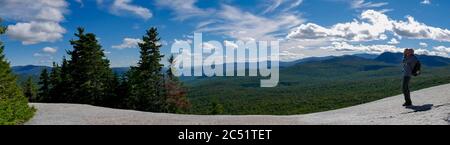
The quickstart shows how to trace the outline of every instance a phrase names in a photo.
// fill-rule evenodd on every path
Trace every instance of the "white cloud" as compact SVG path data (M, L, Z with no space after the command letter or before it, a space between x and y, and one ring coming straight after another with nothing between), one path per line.
M198 21L195 32L208 32L223 35L227 38L243 40L274 40L278 38L283 37L288 30L306 21L296 14L298 13L287 11L300 5L303 0L284 0L280 1L282 7L274 7L273 11L278 10L279 14L271 16L261 16L242 10L237 7L232 6L222 3L220 9L214 9L200 8L196 6L197 0L173 0L169 1L165 0L157 0L155 5L172 10L176 20L183 20L191 18L207 18Z
M44 53L36 52L38 53L34 53L33 56L38 60L36 61L40 64L46 65L50 65L53 61L54 63L54 57L52 55Z
M274 17L265 17L256 15L249 12L246 12L232 6L223 4L220 10L213 18L217 19L217 23L211 23L199 28L197 31L206 32L211 32L225 35L232 38L240 40L273 40L277 38L277 35L284 35L284 33L293 27L298 25L304 22L304 20L293 14L289 13L280 14Z
M395 45L400 43L397 39L393 38L387 43L390 44Z
M295 53L285 50L281 51L279 54L281 59L284 60L295 60L300 59L305 57L305 55L300 53Z
M357 45L353 45L346 42L333 42L331 46L321 47L321 49L329 49L337 51L347 52L358 53L364 53L379 54L385 52L394 52L399 53L403 52L405 48L397 47L393 45L363 45L361 44ZM440 50L445 50L445 47L434 48L438 51L434 51L425 49L417 48L412 48L414 49L416 54L423 55L433 55L438 56L449 57L449 55L443 51L439 51Z
M287 11L288 10L294 8L300 5L303 1L304 0L293 0L293 1L290 5L292 6L288 7Z
M420 3L426 5L427 5L431 4L431 1L429 0L424 0Z
M216 20L206 20L198 23L197 24L196 28L198 29L203 27L219 22Z
M264 13L272 12L273 11L280 6L283 1L284 0L271 0L269 4L269 8L268 6L263 12Z
M43 47L41 51L37 52L36 52L32 55L37 59L38 63L42 64L47 65L53 62L54 62L54 55L57 51L58 49L54 47Z
M160 40L162 41L159 41L159 44L164 46L169 44L168 43L168 42L164 40Z
M388 4L387 2L374 3L370 2L365 2L365 0L354 0L349 2L351 2L351 7L355 9L371 8L375 8L384 6Z
M112 13L116 15L122 15L124 11L125 12L132 13L132 14L137 16L145 20L146 20L152 17L152 14L149 9L140 6L134 5L132 5L132 0L114 0L114 1L110 8Z
M263 14L272 12L281 7L283 7L283 10L281 11L287 11L294 8L299 6L303 1L304 0L271 0L266 4L268 5L266 9L263 12Z
M64 0L50 0L52 1L46 0L0 0L0 15L2 18L19 21L48 21L59 22L64 20L64 15L67 11L68 3Z
M373 53L380 54L378 53L389 52L403 52L404 49L402 48L398 48L392 45L361 45L363 44L357 45L353 45L346 42L333 42L331 46L321 47L323 49L332 49L338 51L356 52Z
M182 40L174 39L174 43L176 44L177 43L184 43L185 42L189 44L192 44L192 40L190 39Z
M33 44L43 42L54 42L61 39L66 31L60 24L64 19L64 15L68 12L67 8L69 4L64 0L51 0L53 1L45 0L2 0L0 3L0 16L8 20L13 21L17 21L17 24L9 25L7 35L13 39L21 40L24 45Z
M42 50L43 52L51 54L55 54L57 52L57 48L49 47L44 47Z
M122 42L122 44L117 45L113 45L112 48L119 49L133 48L137 48L138 47L138 43L142 43L143 41L141 39L129 38L124 38Z
M235 43L231 41L225 40L224 43L225 47L224 45L225 48L237 49L239 46Z
M429 47L428 46L428 44L423 42L420 42L419 45L423 48Z
M446 53L450 53L450 47L440 46L436 46L438 47L434 47L433 49L440 52Z
M330 28L326 28L313 23L302 24L298 27L289 33L287 37L291 39L313 39L328 38L331 40L337 40L360 41L383 40L387 38L385 34L384 34L387 30L392 29L392 25L388 17L382 13L372 10L367 10L362 13L360 17L362 21L354 20L353 22L343 23L339 23L334 25Z
M23 23L18 23L14 25L9 25L8 28L7 35L13 39L21 40L24 45L34 44L42 42L54 42L61 39L66 31L64 28L57 23L53 22L39 22L31 21L33 22Z
M390 12L395 10L393 9L382 9L380 10L379 11L379 12L384 13Z
M211 50L215 48L215 46L213 44L206 42L204 43L203 44L203 48L202 46L203 50Z
M38 53L34 53L33 56L36 57L47 57L51 55L48 54Z
M411 16L407 16L407 21L393 21L393 30L397 35L413 39L430 39L440 41L445 41L450 42L450 30L446 29L443 29L426 25L426 24L415 21L415 19Z
M303 24L290 32L287 36L287 38L294 39L327 39L333 41L355 41L357 42L362 41L383 40L387 38L386 33L391 32L400 38L404 37L412 39L430 39L440 41L445 41L450 42L450 31L446 29L437 28L415 21L413 17L407 16L407 21L398 21L392 20L386 15L380 12L372 10L368 10L361 13L360 20L355 20L352 22L342 23L338 23L329 28L324 27L313 23Z
M424 49L418 48L420 49L415 49L415 53L414 51L415 54L424 55L438 56L445 57L450 57L447 53L439 51L436 51Z
M175 14L175 18L174 19L182 21L189 18L202 16L206 16L214 12L212 11L214 10L205 10L195 6L195 2L196 4L197 0L156 0L156 4L159 6L171 9L174 13Z

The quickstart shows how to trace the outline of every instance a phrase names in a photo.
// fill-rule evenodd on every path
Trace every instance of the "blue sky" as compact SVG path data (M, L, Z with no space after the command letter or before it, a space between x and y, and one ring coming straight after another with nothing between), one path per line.
M3 24L8 26L8 33L0 38L6 45L5 52L12 65L51 65L52 60L59 62L71 47L68 41L75 38L73 34L78 26L84 27L86 31L96 33L113 67L134 65L138 59L139 51L136 44L148 28L153 26L158 28L164 46L161 51L169 56L169 48L173 43L183 41L190 41L194 32L202 32L204 41L213 40L223 41L248 40L280 40L280 58L286 61L313 56L341 55L359 53L372 53L376 54L388 51L398 52L405 48L415 48L417 53L449 57L450 49L450 1L445 0L295 0L173 0L21 0L0 0L0 15L4 20Z

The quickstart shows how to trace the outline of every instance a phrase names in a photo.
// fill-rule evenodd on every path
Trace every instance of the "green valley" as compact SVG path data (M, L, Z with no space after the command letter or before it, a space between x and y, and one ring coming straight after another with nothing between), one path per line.
M278 115L299 114L324 111L346 107L369 102L394 95L401 94L401 69L400 64L391 64L373 60L366 59L354 56L343 56L326 60L303 63L280 69L280 81L278 86L273 88L259 88L259 78L255 77L225 77L205 78L195 81L186 82L190 87L188 95L193 105L189 113L198 114L209 114L214 106L214 104L221 104L223 107L223 114L274 114ZM412 89L415 90L443 84L450 83L450 66L438 67L431 67L425 66L423 69L423 74L412 79Z

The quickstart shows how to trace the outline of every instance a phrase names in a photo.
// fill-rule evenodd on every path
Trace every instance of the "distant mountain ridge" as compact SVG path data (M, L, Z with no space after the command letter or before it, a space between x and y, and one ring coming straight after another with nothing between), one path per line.
M51 70L52 68L53 67L45 66L28 65L24 65L26 66L14 66L12 67L12 71L17 75L32 75L30 76L40 75L40 74L44 69Z
M353 54L353 56L355 56L368 59L374 59L378 57L380 55L376 54L372 54L364 53L360 53L358 54Z
M426 66L437 67L450 65L450 58L447 58L438 56L420 55L416 55L419 60L420 60L422 64ZM387 63L394 64L398 64L402 63L403 55L402 53L397 53L385 52L378 56L375 60Z
M30 65L26 65L24 66L13 66L12 69L13 73L17 75L21 75L36 76L41 75L39 74L43 71L41 70L47 69L49 72L52 68L53 67L45 66ZM128 67L114 67L112 68L113 72L114 72L120 75L125 73L126 72L131 68Z
M359 54L339 56L312 57L305 58L289 62L280 62L279 65L282 69L283 68L295 67L296 65L308 63L319 62L321 63L314 65L321 65L332 64L336 62L342 62L338 65L350 65L358 62L365 67L360 69L367 70L371 70L386 67L386 64L400 64L402 61L403 55L400 53L396 53L386 52L379 55L371 54ZM39 75L43 69L47 69L51 70L52 67L45 66L27 65L25 66L13 66L12 70L16 75L23 76L31 76L35 77ZM438 67L450 65L450 58L441 57L439 56L417 55L418 58L424 66ZM113 67L112 69L116 74L121 75L125 74L131 67ZM250 65L246 62L246 66ZM162 70L165 71L166 67ZM362 64L366 62L368 64ZM375 63L379 61L380 63Z

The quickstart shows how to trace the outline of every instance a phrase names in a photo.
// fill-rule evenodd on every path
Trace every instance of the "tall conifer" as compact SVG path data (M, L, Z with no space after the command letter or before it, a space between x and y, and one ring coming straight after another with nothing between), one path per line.
M39 87L38 97L37 101L42 102L51 102L52 99L50 95L50 80L49 75L47 69L43 69L40 76L38 84L39 84L40 88Z
M115 78L110 67L109 69L109 60L105 56L104 51L96 38L95 34L91 33L85 33L85 30L82 28L77 28L78 32L74 35L79 39L75 40L71 40L70 42L73 47L73 50L67 53L72 57L68 62L69 72L71 77L70 82L72 90L70 98L74 101L80 103L90 104L97 105L102 105L103 101L108 97L110 89L112 90L110 83Z
M3 53L4 49L3 42L0 41L0 124L15 124L22 123L33 116L34 109L30 108L28 104L27 98L23 94L23 93L18 85L17 86L16 77L12 73L9 63L6 59ZM0 35L4 34L7 28L0 25ZM1 18L0 23L1 25Z
M140 59L136 67L132 67L129 73L129 77L130 95L127 99L129 107L133 109L148 111L160 112L165 110L166 103L164 93L163 79L162 68L163 66L160 62L162 57L164 57L160 52L161 47L159 35L156 28L153 27L146 31L146 35L142 37L143 42L139 43L140 53Z

